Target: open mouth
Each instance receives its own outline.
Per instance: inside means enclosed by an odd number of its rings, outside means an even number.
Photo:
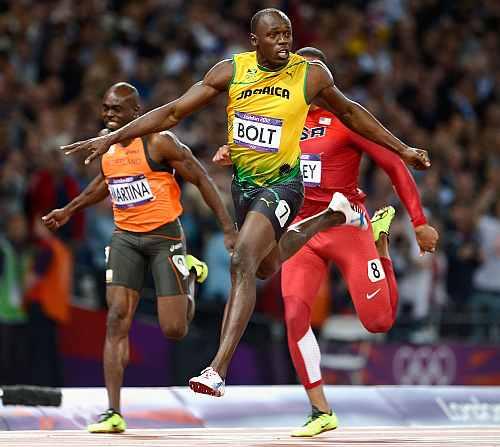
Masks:
[[[277,55],[282,58],[288,58],[289,54],[289,50],[285,49],[283,49],[278,51]]]

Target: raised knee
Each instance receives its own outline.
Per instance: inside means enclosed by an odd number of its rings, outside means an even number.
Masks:
[[[392,327],[394,323],[394,320],[392,316],[392,312],[388,311],[377,315],[377,317],[368,319],[362,321],[363,325],[369,332],[376,333],[385,333],[389,331]]]
[[[167,324],[169,325],[165,325],[161,326],[162,331],[165,336],[166,337],[170,339],[176,340],[180,340],[184,338],[187,334],[188,333],[188,329],[187,324]]]

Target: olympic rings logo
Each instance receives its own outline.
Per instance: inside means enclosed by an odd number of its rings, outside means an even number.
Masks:
[[[420,347],[402,346],[396,352],[393,359],[393,373],[397,383],[405,385],[448,385],[454,383],[456,376],[456,358],[453,350],[446,346],[424,346]]]

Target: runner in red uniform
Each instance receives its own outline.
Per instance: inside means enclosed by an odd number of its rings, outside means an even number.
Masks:
[[[296,371],[305,388],[312,406],[312,414],[304,426],[293,432],[293,436],[312,436],[337,427],[337,420],[324,395],[320,366],[320,349],[310,326],[311,308],[331,261],[338,266],[346,282],[358,315],[363,325],[371,332],[386,332],[392,327],[397,313],[398,297],[397,285],[388,249],[388,230],[395,211],[391,206],[376,213],[372,219],[373,231],[363,231],[357,228],[344,226],[332,228],[315,235],[291,258],[282,265],[282,293],[284,299],[289,348]],[[306,219],[325,209],[334,192],[342,192],[350,202],[364,208],[365,195],[358,187],[359,167],[363,153],[369,155],[389,176],[413,223],[418,244],[423,252],[434,252],[439,234],[428,224],[422,208],[417,187],[411,174],[398,156],[390,151],[360,136],[349,129],[333,114],[315,105],[311,105],[301,139],[301,165],[305,188],[305,201],[295,221]],[[326,61],[322,51],[308,47],[296,52],[307,59]],[[228,164],[227,146],[223,146],[214,157],[214,161],[220,164]],[[292,225],[288,231],[294,231]]]
[[[375,214],[373,221],[380,219],[380,225],[374,226],[374,231],[361,231],[357,228],[344,226],[333,228],[317,234],[295,255],[282,265],[282,293],[284,299],[289,348],[297,373],[308,394],[312,407],[312,420],[292,434],[299,436],[312,436],[322,431],[322,415],[332,413],[323,391],[320,367],[320,350],[310,326],[311,307],[331,261],[339,268],[348,288],[358,315],[365,328],[372,332],[386,332],[392,327],[397,313],[398,297],[397,284],[388,249],[388,230],[394,211],[392,207]],[[301,140],[302,168],[305,186],[305,200],[297,220],[309,217],[324,209],[333,193],[337,191],[342,192],[351,202],[363,207],[365,195],[358,187],[359,167],[362,156],[365,152],[390,178],[413,223],[418,244],[423,252],[435,250],[438,234],[427,222],[421,205],[419,193],[413,178],[403,162],[392,152],[367,140],[347,128],[334,114],[312,105],[308,114]],[[320,51],[312,48],[304,48],[297,52],[308,59],[319,59],[326,63],[324,56]]]

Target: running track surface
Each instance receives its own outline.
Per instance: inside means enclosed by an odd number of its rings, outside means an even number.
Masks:
[[[257,430],[253,428],[231,428],[148,430],[128,430],[125,434],[111,435],[88,434],[84,431],[0,431],[0,446],[19,447],[82,447],[119,447],[124,446],[179,447],[234,446],[242,447],[273,446],[291,447],[289,446],[370,447],[430,446],[437,447],[500,447],[500,427],[350,427],[324,433],[314,438],[290,438],[290,428],[268,428]]]

